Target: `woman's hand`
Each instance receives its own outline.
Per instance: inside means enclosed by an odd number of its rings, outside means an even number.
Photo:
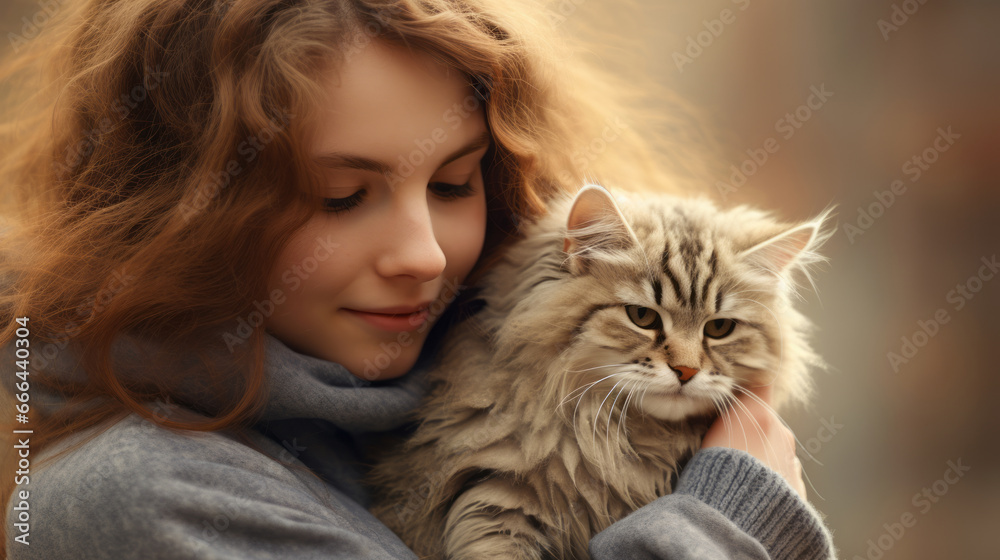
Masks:
[[[788,483],[806,500],[806,491],[802,476],[802,466],[796,455],[796,441],[791,431],[769,410],[771,395],[771,386],[752,389],[753,393],[766,403],[767,407],[748,395],[740,394],[738,398],[740,404],[735,404],[714,422],[704,437],[702,448],[715,447],[728,447],[746,451],[785,478]]]

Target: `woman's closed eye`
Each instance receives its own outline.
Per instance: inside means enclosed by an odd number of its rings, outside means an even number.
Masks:
[[[454,200],[473,196],[475,193],[470,181],[463,184],[453,184],[441,182],[433,182],[428,184],[428,188],[439,198],[445,200]],[[323,209],[334,214],[350,211],[360,205],[367,195],[367,189],[360,189],[349,196],[340,198],[323,198]]]
[[[428,187],[435,192],[438,197],[447,200],[469,197],[475,193],[470,181],[460,185],[441,182],[434,182],[429,184]]]
[[[323,198],[323,206],[324,210],[335,214],[343,212],[347,212],[358,206],[365,197],[367,192],[364,188],[347,197],[339,198]]]

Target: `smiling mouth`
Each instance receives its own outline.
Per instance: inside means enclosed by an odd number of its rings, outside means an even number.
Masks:
[[[428,308],[424,308],[418,311],[410,313],[395,313],[397,314],[365,312],[351,309],[343,309],[349,314],[378,329],[393,332],[406,332],[415,330],[421,327],[427,322],[429,313]]]
[[[390,317],[407,317],[423,313],[427,309],[421,309],[413,312],[405,313],[395,313],[373,312],[369,312],[349,309],[349,311],[353,311],[359,313],[363,313],[373,315],[378,315]]]

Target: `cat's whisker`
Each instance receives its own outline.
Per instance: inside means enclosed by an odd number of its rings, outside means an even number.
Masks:
[[[624,363],[620,363],[618,364],[609,364],[591,367],[580,370],[566,370],[567,372],[574,373],[581,373],[594,370],[609,367],[628,366],[630,364]]]
[[[710,395],[709,397],[712,402],[713,406],[717,413],[721,415],[721,411],[719,407],[718,397],[714,395]]]
[[[749,409],[749,407],[737,398],[733,402],[742,409],[747,415],[752,426],[753,426],[764,443],[765,449],[765,455],[769,460],[773,453],[774,461],[777,463],[779,459],[779,455],[758,421],[753,415]]]
[[[582,387],[575,389],[565,398],[561,401],[557,409],[573,398],[573,393],[583,390],[584,393],[590,388],[598,383],[616,375],[624,374],[629,372],[617,372],[590,383]],[[579,398],[582,398],[583,394],[582,392]],[[619,364],[622,365],[628,365],[626,364]]]
[[[757,395],[750,391],[740,386],[736,386],[736,389],[742,393],[747,395],[769,411],[787,428],[791,431],[796,442],[796,444],[804,450],[810,459],[820,466],[824,466],[820,461],[813,456],[794,434],[791,428],[783,418],[765,401]]]
[[[626,397],[620,409],[619,416],[616,428],[616,452],[621,450],[621,437],[620,437],[622,425],[625,421],[629,399],[632,394],[633,390],[638,382],[638,380],[632,380],[626,387]]]
[[[734,431],[734,426],[731,420],[726,413],[726,411],[729,407],[729,400],[735,397],[730,394],[724,394],[722,400],[722,406],[720,410],[720,415],[722,415],[724,424],[726,426],[727,442],[728,447],[732,448],[732,435]]]
[[[645,417],[645,411],[643,407],[644,398],[649,389],[653,387],[653,383],[649,382],[647,386],[643,390],[641,397],[640,396],[639,409]]]
[[[565,373],[584,373],[588,371],[605,368],[626,366],[630,364],[621,363],[619,364],[606,364],[578,370],[565,369]],[[578,391],[585,390],[585,388],[591,386],[592,384],[579,387],[569,392],[560,404],[556,408],[557,410],[573,397],[571,396]],[[561,390],[562,394],[566,392],[566,386],[571,383],[570,375],[562,375]],[[599,380],[593,383],[601,382]]]
[[[629,404],[633,399],[637,390],[642,387],[644,382],[640,379],[636,379],[628,393],[622,406],[621,420],[618,424],[618,449],[621,449],[621,432],[625,431],[625,444],[631,449],[632,445],[628,438],[628,418]]]
[[[588,391],[602,381],[618,375],[623,375],[629,372],[616,372],[592,383],[588,384],[582,393],[577,398],[577,403],[574,409],[573,419],[574,435],[579,439],[577,416],[579,407],[587,391]]]
[[[728,443],[731,448],[732,444],[732,436],[733,426],[731,421],[725,413],[726,408],[728,407],[727,400],[728,394],[720,398],[719,409],[720,416],[721,416],[728,435]]]
[[[743,393],[749,395],[757,402],[766,408],[786,426],[792,434],[797,445],[802,447],[813,461],[822,466],[823,466],[800,442],[786,422],[764,401],[760,397],[745,389],[737,386],[737,388]],[[821,499],[825,501],[825,498],[819,493],[806,472],[803,465],[802,472],[805,480],[816,495]]]
[[[622,408],[623,411],[621,420],[618,426],[618,444],[620,449],[620,434],[627,417],[627,413],[629,404],[636,391],[636,388],[641,386],[642,382],[641,380],[637,380],[627,396]],[[628,442],[628,436],[627,427],[625,429],[626,439]]]
[[[714,406],[727,429],[727,434],[731,434],[731,428],[729,420],[724,413],[725,411],[725,395],[719,396],[712,395],[711,398]]]
[[[741,431],[744,437],[744,448],[749,450],[749,442],[746,431],[745,427],[740,418],[739,415],[736,415],[735,418],[741,427]],[[735,397],[731,397],[732,402],[739,402]]]
[[[610,425],[617,400],[633,380],[625,380],[626,384],[618,392],[615,399],[609,409],[608,418],[606,426],[606,452],[608,453],[608,457],[613,460],[619,453],[612,454],[610,450]],[[619,414],[618,428],[620,427],[624,410],[624,405]]]
[[[574,410],[573,419],[574,436],[579,440],[577,417],[578,410],[585,394],[588,391],[598,383],[612,377],[628,373],[628,371],[624,371],[622,372],[617,372],[603,378],[588,385],[581,395],[577,399],[577,404]],[[595,418],[595,425],[596,423],[596,416]]]
[[[825,501],[825,499],[812,482],[803,465],[801,472],[806,482],[812,490],[815,495],[821,500]]]
[[[597,410],[595,411],[593,424],[594,424],[592,439],[596,446],[596,433],[597,421],[599,417],[600,412],[603,407],[603,405],[617,386],[625,380],[618,380],[608,393],[606,397],[602,401]],[[609,414],[610,417],[610,411]]]

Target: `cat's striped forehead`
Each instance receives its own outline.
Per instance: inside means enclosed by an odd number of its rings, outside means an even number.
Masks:
[[[746,249],[779,232],[782,226],[768,214],[752,208],[739,207],[720,210],[709,200],[648,193],[616,193],[614,202],[631,233],[612,228],[601,232],[592,239],[585,235],[575,238],[588,245],[579,253],[582,264],[572,272],[563,251],[567,220],[574,199],[568,196],[554,206],[555,210],[527,235],[527,241],[518,253],[539,276],[532,286],[557,279],[564,274],[576,275],[593,295],[601,293],[621,301],[654,303],[672,314],[696,322],[703,320],[705,315],[728,311],[736,301],[726,296],[738,290],[769,288],[757,285],[757,274],[741,256]],[[562,261],[555,269],[545,272],[549,259],[533,259],[532,247],[546,245],[550,259]],[[624,233],[629,239],[618,239]]]
[[[626,200],[619,204],[622,212],[639,241],[647,268],[641,276],[649,278],[656,303],[665,307],[676,307],[715,312],[721,306],[720,272],[731,253],[731,244],[723,237],[718,223],[719,213],[705,201],[649,197],[640,204],[633,204]]]

